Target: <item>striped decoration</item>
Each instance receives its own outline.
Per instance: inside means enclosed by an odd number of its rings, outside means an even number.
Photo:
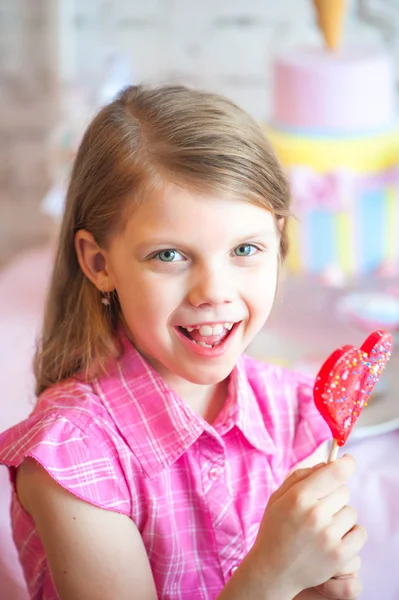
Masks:
[[[267,128],[266,132],[280,160],[290,176],[293,195],[293,211],[297,218],[289,223],[290,252],[287,261],[289,270],[295,274],[310,273],[323,274],[336,267],[347,277],[375,272],[386,265],[395,266],[399,271],[399,125],[395,125],[390,131],[344,138],[319,135],[307,135]]]
[[[290,271],[296,274],[308,272],[322,274],[332,267],[338,267],[346,277],[374,272],[387,263],[396,262],[399,268],[399,191],[391,186],[384,189],[362,190],[349,204],[347,211],[334,211],[322,208],[314,208],[303,212],[297,220],[292,219],[289,224],[288,231],[290,243],[290,250],[287,263]]]

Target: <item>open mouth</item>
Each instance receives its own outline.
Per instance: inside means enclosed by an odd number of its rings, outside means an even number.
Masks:
[[[224,323],[219,323],[210,325],[192,326],[178,326],[179,331],[192,342],[206,348],[213,348],[222,344],[226,341],[239,323],[226,322]]]

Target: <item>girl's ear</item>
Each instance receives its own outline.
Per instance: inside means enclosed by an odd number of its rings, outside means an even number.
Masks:
[[[277,224],[279,232],[281,233],[284,227],[286,221],[285,217],[279,217],[277,220]]]
[[[76,232],[74,241],[78,262],[84,274],[100,291],[107,292],[113,289],[110,283],[110,278],[107,270],[106,259],[106,252],[98,246],[92,234],[83,229]]]

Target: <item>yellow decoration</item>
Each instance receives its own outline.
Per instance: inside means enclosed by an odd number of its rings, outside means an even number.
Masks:
[[[399,126],[388,132],[372,135],[341,138],[323,138],[322,136],[304,137],[299,134],[287,133],[270,128],[266,128],[266,133],[283,165],[288,168],[299,165],[306,165],[318,172],[324,172],[335,171],[341,167],[346,168],[355,173],[377,173],[398,164],[399,152]]]
[[[301,234],[301,225],[299,221],[295,218],[291,218],[288,222],[287,230],[290,243],[287,261],[288,266],[291,272],[297,274],[302,271],[302,264],[300,244]]]

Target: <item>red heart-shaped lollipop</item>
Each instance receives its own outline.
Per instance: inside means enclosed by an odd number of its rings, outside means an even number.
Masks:
[[[314,399],[316,406],[330,428],[333,436],[339,446],[344,445],[364,406],[371,392],[378,380],[391,355],[392,341],[391,334],[381,331],[375,331],[370,335],[359,349],[350,345],[343,346],[332,353],[322,366],[317,376],[314,388]]]

